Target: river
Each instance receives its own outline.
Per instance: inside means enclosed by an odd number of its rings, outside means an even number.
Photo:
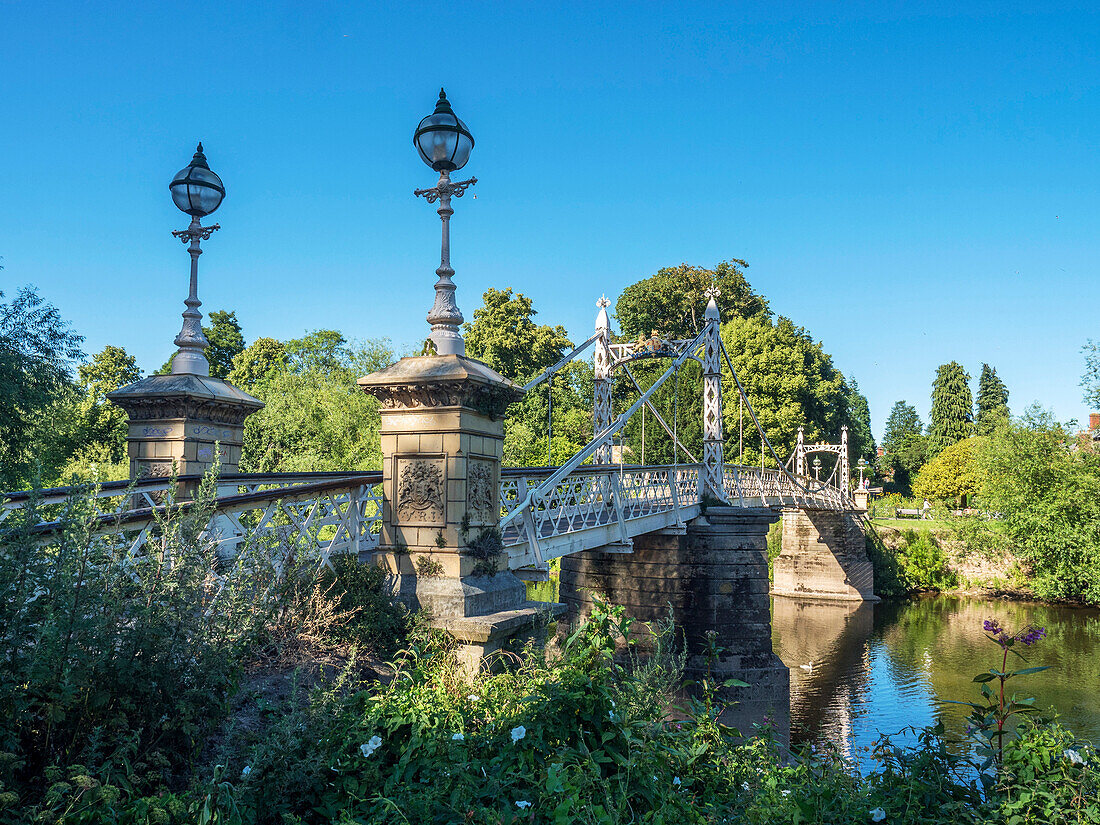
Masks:
[[[1100,744],[1100,610],[962,597],[938,596],[877,603],[828,603],[773,597],[773,648],[791,671],[791,730],[793,743],[834,743],[851,756],[875,742],[880,732],[892,734],[910,725],[920,727],[943,721],[949,733],[960,734],[965,727],[966,708],[941,703],[940,699],[971,699],[978,696],[978,687],[972,680],[975,674],[1001,663],[1000,651],[982,632],[982,621],[995,618],[1012,630],[1030,624],[1047,628],[1047,637],[1031,648],[1018,647],[1028,659],[1027,665],[1015,659],[1019,667],[1049,665],[1051,670],[1013,680],[1019,693],[1036,697],[1039,708],[1056,707],[1061,722],[1083,739]]]

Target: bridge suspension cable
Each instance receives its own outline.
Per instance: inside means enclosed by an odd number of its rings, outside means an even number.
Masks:
[[[700,345],[708,331],[705,327],[695,338],[683,348],[678,356],[664,373],[625,411],[599,433],[583,448],[568,461],[555,470],[549,477],[538,486],[528,491],[524,499],[502,519],[499,525],[502,529],[518,517],[529,507],[548,492],[554,490],[558,483],[589,458],[631,418],[633,414],[643,407],[651,395],[687,360],[694,357],[694,352]]]
[[[804,484],[800,478],[789,471],[785,462],[780,459],[763,428],[760,424],[750,400],[739,379],[723,342],[719,336],[719,347],[728,368],[752,420],[760,434],[762,442],[767,448],[775,461],[780,473],[787,477],[794,485],[806,493],[813,494],[828,486],[828,484],[819,482],[816,489],[812,489]],[[836,470],[834,466],[834,476]]]

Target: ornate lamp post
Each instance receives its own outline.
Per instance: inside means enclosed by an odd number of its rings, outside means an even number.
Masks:
[[[857,465],[860,473],[859,480],[859,489],[863,489],[864,479],[864,471],[868,464],[865,458],[862,457],[858,460]]]
[[[815,457],[812,463],[815,475],[815,480],[820,481],[820,471],[822,462],[819,457]]]
[[[422,160],[441,175],[435,187],[414,191],[415,197],[423,196],[429,204],[439,202],[438,212],[442,223],[441,263],[436,272],[438,279],[434,304],[426,319],[433,329],[429,337],[439,355],[465,355],[465,345],[459,329],[464,320],[455,300],[455,286],[452,281],[454,272],[449,259],[449,220],[452,214],[451,197],[461,197],[469,186],[476,184],[476,177],[458,182],[450,181],[450,173],[465,167],[474,144],[474,139],[464,123],[455,116],[442,88],[434,112],[421,120],[414,134],[414,143]]]
[[[186,230],[173,231],[173,235],[189,246],[191,261],[189,297],[184,301],[187,308],[183,313],[183,326],[173,343],[179,348],[172,361],[172,374],[209,375],[209,363],[204,353],[209,344],[201,329],[202,314],[197,310],[201,303],[197,296],[198,257],[202,252],[199,241],[208,239],[212,233],[221,228],[217,223],[203,228],[200,220],[218,209],[225,195],[225,189],[220,178],[210,170],[200,142],[190,164],[175,175],[170,185],[173,202],[183,212],[193,217],[189,226]]]
[[[128,446],[132,478],[198,475],[207,471],[216,459],[224,473],[237,472],[243,444],[244,418],[264,406],[262,402],[221,379],[210,377],[210,365],[204,353],[209,344],[201,328],[200,302],[197,295],[197,268],[201,242],[220,226],[202,226],[201,219],[217,210],[226,194],[221,179],[209,169],[201,142],[189,165],[176,174],[169,185],[174,204],[191,218],[189,228],[171,233],[187,245],[191,259],[190,285],[181,329],[174,342],[177,347],[169,375],[151,375],[108,394],[107,398],[127,412],[129,423]],[[182,485],[179,494],[185,498],[192,495],[198,483],[190,480]]]

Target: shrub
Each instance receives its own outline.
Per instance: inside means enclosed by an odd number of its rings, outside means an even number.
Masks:
[[[902,533],[903,544],[899,549],[898,554],[907,584],[911,589],[924,590],[941,590],[957,586],[957,575],[948,567],[946,554],[935,538],[931,534],[906,528]]]

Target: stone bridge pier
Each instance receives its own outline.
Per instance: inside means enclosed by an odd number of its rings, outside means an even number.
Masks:
[[[748,687],[724,689],[720,697],[730,703],[721,720],[751,735],[753,724],[772,719],[782,742],[789,741],[789,672],[772,650],[769,589],[766,552],[768,527],[778,516],[773,510],[710,506],[704,514],[687,523],[686,531],[664,530],[633,537],[633,553],[611,553],[596,549],[561,558],[560,593],[571,621],[589,614],[596,594],[624,608],[637,621],[650,623],[667,618],[670,606],[688,656],[685,677],[697,682],[709,674],[717,683],[732,677],[748,683]],[[715,661],[708,661],[706,634],[713,630],[720,654]],[[643,653],[648,647],[643,636],[639,643]]]
[[[782,551],[773,564],[773,595],[840,601],[875,601],[873,567],[866,551],[866,540],[859,511],[814,511],[786,508],[783,512]]]

